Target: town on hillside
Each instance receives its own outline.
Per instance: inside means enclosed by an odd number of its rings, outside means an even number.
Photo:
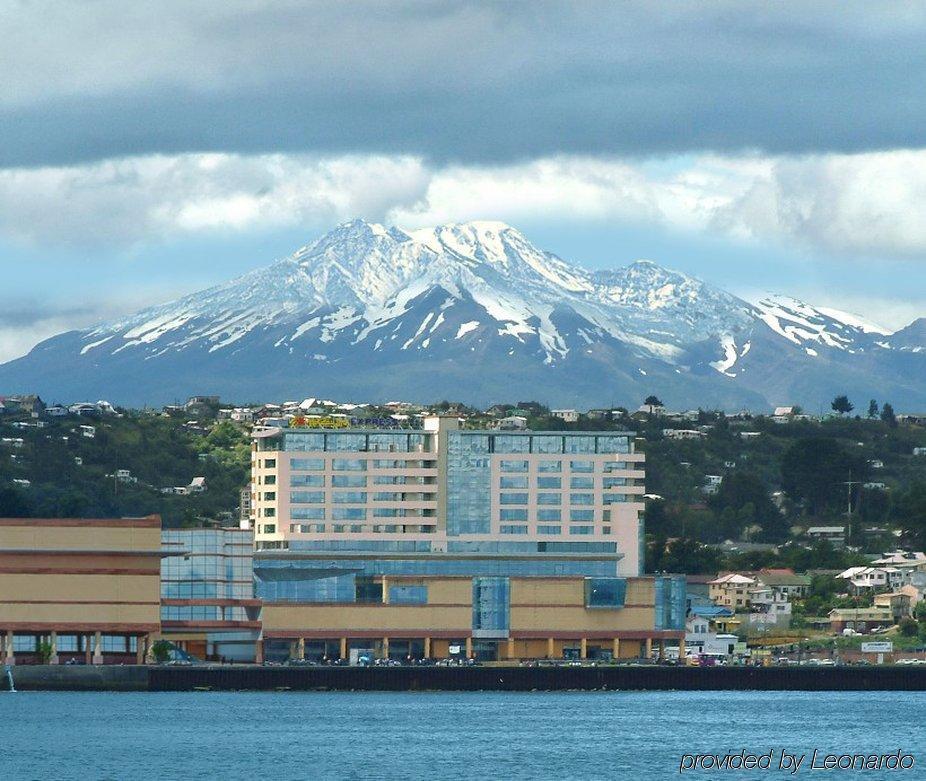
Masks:
[[[203,583],[201,571],[163,559],[161,593],[174,595],[159,608],[164,639],[174,627],[173,658],[328,661],[351,658],[347,627],[315,628],[334,639],[276,637],[266,628],[271,604],[296,593],[311,601],[331,597],[267,575],[286,551],[356,549],[408,544],[435,554],[484,543],[462,541],[483,519],[499,550],[585,550],[601,559],[575,575],[600,582],[600,594],[585,597],[616,608],[640,577],[672,594],[674,623],[653,635],[625,630],[599,644],[587,630],[575,630],[575,643],[552,636],[503,644],[479,634],[442,645],[422,627],[419,636],[377,643],[368,658],[403,660],[458,655],[476,660],[574,660],[599,663],[630,658],[705,665],[746,664],[926,663],[926,414],[896,411],[875,399],[857,409],[850,398],[836,397],[823,417],[783,404],[766,415],[708,410],[671,411],[652,395],[635,408],[551,409],[536,400],[499,403],[482,410],[448,400],[429,405],[398,401],[380,404],[315,398],[234,404],[206,394],[157,409],[124,409],[104,401],[47,403],[36,395],[0,396],[0,518],[158,518],[162,546],[196,550],[205,558],[241,557],[235,578],[224,585]],[[420,580],[392,586],[374,566],[365,584],[332,582],[330,592],[399,604],[428,598]],[[139,652],[137,636],[95,652],[92,639],[57,642],[55,658],[72,649],[73,660],[126,658]],[[36,654],[47,635],[37,632],[7,644],[7,656]],[[378,472],[398,453],[414,454],[400,473]],[[459,480],[486,497],[484,506],[456,492]],[[196,605],[195,592],[227,599],[223,606]],[[485,483],[475,472],[484,461],[466,453],[487,454]],[[549,577],[541,556],[531,576]],[[205,626],[225,620],[228,637]],[[231,629],[246,629],[250,639],[231,639]],[[296,455],[335,452],[329,460]],[[202,623],[199,641],[186,630]]]

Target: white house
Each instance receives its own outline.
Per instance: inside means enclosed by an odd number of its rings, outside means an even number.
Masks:
[[[577,422],[579,418],[579,413],[574,409],[555,409],[551,411],[551,416],[561,419],[566,422]]]

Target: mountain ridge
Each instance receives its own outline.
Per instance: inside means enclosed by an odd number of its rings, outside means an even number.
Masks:
[[[494,221],[456,223],[409,231],[356,219],[341,225],[287,257],[219,285],[108,323],[50,338],[23,357],[0,366],[0,389],[39,392],[55,398],[105,397],[127,405],[153,404],[196,393],[219,393],[227,398],[273,398],[303,394],[384,400],[386,395],[424,402],[446,395],[475,403],[525,395],[568,406],[630,405],[652,392],[675,406],[764,409],[779,403],[799,403],[811,408],[838,393],[874,396],[900,404],[925,406],[926,328],[916,322],[893,334],[857,316],[782,296],[766,296],[753,304],[697,278],[644,259],[616,269],[588,270],[532,245],[516,228]]]

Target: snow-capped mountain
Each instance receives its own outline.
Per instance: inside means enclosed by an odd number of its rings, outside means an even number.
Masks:
[[[56,400],[103,396],[124,404],[158,403],[196,393],[214,393],[237,400],[319,395],[382,401],[393,398],[427,401],[445,397],[481,403],[528,398],[581,407],[636,403],[651,392],[673,406],[763,409],[777,403],[800,403],[812,409],[839,392],[926,407],[925,327],[915,324],[894,334],[855,316],[777,295],[751,303],[687,275],[642,260],[614,270],[590,271],[533,246],[519,231],[500,222],[481,221],[408,231],[357,220],[340,226],[289,257],[224,284],[110,323],[48,339],[22,358],[0,366],[0,391],[36,391]]]

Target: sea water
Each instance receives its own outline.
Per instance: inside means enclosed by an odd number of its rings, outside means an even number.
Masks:
[[[304,779],[640,779],[683,778],[722,779],[792,778],[837,779],[926,778],[926,693],[892,692],[844,693],[818,692],[631,692],[211,693],[16,693],[0,693],[0,779]],[[916,762],[911,770],[812,769],[812,756],[887,755],[899,752]],[[744,756],[770,756],[770,767],[741,768]],[[798,770],[782,763],[783,753],[806,757]],[[686,768],[693,756],[703,757],[696,770]]]

